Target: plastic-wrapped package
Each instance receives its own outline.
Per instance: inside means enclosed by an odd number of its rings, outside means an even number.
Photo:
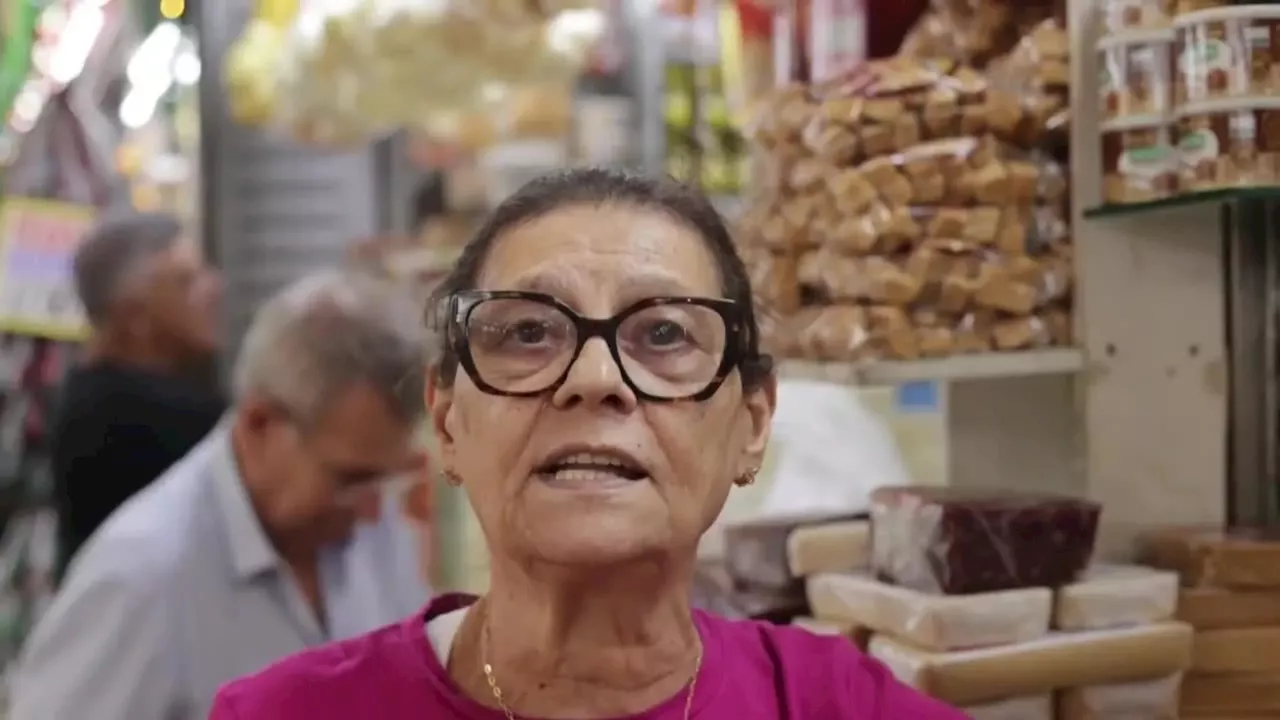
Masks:
[[[1073,284],[1070,242],[1068,184],[1060,144],[1066,124],[1067,39],[1040,2],[1024,5],[996,0],[949,0],[934,5],[934,12],[971,30],[982,17],[995,19],[1013,35],[1005,46],[1014,50],[986,73],[945,58],[901,56],[862,64],[842,77],[816,85],[782,87],[760,104],[749,134],[762,160],[760,189],[742,222],[744,243],[769,250],[749,257],[760,296],[782,298],[770,323],[771,347],[811,361],[860,361],[938,357],[960,353],[1028,350],[1071,342]],[[784,274],[774,260],[779,255],[788,259]],[[798,288],[782,287],[793,277]]]
[[[1043,0],[932,0],[932,10],[941,25],[950,29],[955,59],[984,67],[987,62],[1008,52],[1028,28],[1050,17],[1065,14],[1064,2]]]
[[[780,623],[788,623],[794,618],[804,615],[807,611],[802,587],[768,588],[736,582],[728,573],[723,563],[715,561],[701,563],[696,570],[692,591],[692,602],[695,607],[731,619],[762,619]]]
[[[1099,565],[1090,567],[1079,581],[1059,588],[1055,598],[1054,628],[1066,631],[1092,630],[1146,624],[1170,620],[1174,617],[1178,600],[1178,578],[1175,573],[1136,566],[1117,566]]]
[[[965,488],[900,487],[879,489],[871,495],[872,538],[872,568],[880,579],[927,593],[966,594],[1030,587],[1058,587],[1075,581],[1085,569],[1092,554],[1101,508],[1097,502],[1069,497]]]
[[[821,620],[811,617],[803,616],[792,619],[790,624],[818,635],[836,636],[848,638],[858,648],[865,651],[867,643],[870,639],[871,634],[868,629],[827,620]]]
[[[889,636],[923,650],[940,651],[1009,645],[1036,640],[1049,632],[1053,598],[1048,588],[1031,588],[963,596],[942,596],[923,593],[882,582],[869,575],[848,573],[823,573],[808,578],[806,585],[810,607],[816,616],[866,628]]]
[[[1181,717],[1232,720],[1261,720],[1280,716],[1280,686],[1274,674],[1189,674],[1183,678],[1180,705]]]
[[[804,109],[806,114],[788,119],[803,123],[797,136],[793,131],[773,139],[777,143],[798,141],[804,150],[841,165],[901,152],[929,140],[979,137],[986,133],[1028,148],[1047,130],[1052,118],[1066,108],[1066,97],[1055,84],[1054,91],[1020,91],[993,86],[987,77],[965,66],[955,67],[898,59],[870,63],[852,75],[846,84],[813,90],[807,103],[799,105],[794,97],[781,94],[775,114],[786,108],[794,113]],[[1014,76],[1018,81],[1039,87],[1063,81],[1048,70],[1035,73],[1011,61],[1008,67],[1026,75]]]
[[[1246,590],[1280,590],[1280,531],[1269,529],[1194,527],[1176,527],[1154,530],[1143,534],[1137,539],[1138,560],[1144,564],[1177,572],[1186,586],[1213,586]]]
[[[905,56],[924,59],[941,58],[961,59],[962,55],[956,41],[956,36],[953,28],[948,26],[942,15],[936,11],[928,10],[920,17],[904,39],[899,52]]]
[[[1177,619],[1187,623],[1200,630],[1280,626],[1280,591],[1236,591],[1220,588],[1185,588],[1180,592],[1177,608]]]
[[[1280,674],[1280,653],[1276,650],[1280,645],[1280,627],[1253,627],[1199,631],[1196,636],[1193,657],[1193,672],[1208,674],[1255,673]]]
[[[1026,121],[1004,131],[1003,138],[1022,147],[1037,147],[1047,143],[1060,144],[1065,142],[1069,133],[1067,109],[1069,105],[1068,90],[1070,75],[1069,38],[1064,26],[1054,18],[1040,23],[1024,35],[1015,50],[992,63],[987,72],[992,92],[1004,96],[1015,95],[1024,109]]]
[[[772,252],[766,249],[752,248],[743,250],[744,259],[751,274],[751,283],[755,293],[757,304],[767,311],[776,313],[791,314],[797,311],[801,305],[800,288],[797,278],[798,263],[796,253],[780,252]]]
[[[1055,720],[1054,707],[1054,697],[1050,694],[1037,695],[1010,699],[961,708],[970,720]]]
[[[795,577],[806,577],[813,574],[829,572],[846,572],[864,570],[870,565],[870,523],[865,520],[855,520],[799,527],[787,538],[787,558],[790,574]]]
[[[1063,687],[1077,687],[1139,682],[1183,672],[1190,666],[1193,632],[1189,626],[1174,622],[1130,628],[1072,633],[1056,633],[1026,643],[981,649],[940,652],[923,651],[883,634],[872,637],[867,653],[884,663],[899,681],[941,700],[962,707],[1016,697],[1047,693]]]
[[[832,521],[853,519],[849,513],[799,513],[767,517],[736,523],[725,527],[724,534],[725,565],[731,577],[736,581],[769,588],[784,588],[796,586],[798,578],[791,573],[788,561],[788,539],[795,530],[804,526],[824,524]]]
[[[1179,695],[1182,679],[1181,672],[1157,679],[1128,683],[1069,688],[1059,691],[1057,699],[1057,720],[1177,720],[1179,716]]]

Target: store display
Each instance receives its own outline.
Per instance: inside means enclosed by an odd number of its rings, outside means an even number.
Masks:
[[[1064,171],[1042,144],[1062,129],[1066,76],[1066,34],[1052,21],[1030,26],[1009,56],[992,63],[988,74],[943,60],[897,57],[866,64],[827,84],[782,87],[760,108],[750,132],[762,156],[761,193],[740,219],[738,234],[771,321],[765,344],[782,355],[828,361],[910,359],[999,350],[1021,350],[1070,343],[1070,299],[1073,283]]]
[[[1275,96],[1191,104],[1180,108],[1177,133],[1180,158],[1180,179],[1182,189],[1191,191],[1220,189],[1232,187],[1268,186],[1280,184],[1280,96]]]
[[[1179,572],[1184,587],[1208,586],[1246,590],[1280,590],[1280,533],[1269,530],[1246,528],[1221,528],[1186,527],[1157,529],[1144,533],[1137,538],[1137,558],[1145,565]]]
[[[1092,554],[1101,508],[1096,502],[1068,497],[963,488],[896,487],[879,489],[871,495],[872,539],[872,568],[881,579],[923,592],[949,594],[968,594],[1028,587],[1056,587],[1074,582],[1085,568]]]
[[[885,664],[900,681],[949,703],[964,706],[1047,692],[1059,688],[1135,682],[1164,677],[1187,670],[1191,660],[1192,631],[1189,626],[1174,622],[1123,629],[1057,634],[1019,645],[938,653],[919,650],[883,634],[871,638],[868,653]]]
[[[1280,627],[1259,627],[1199,631],[1196,635],[1193,656],[1192,672],[1211,674],[1247,673],[1280,673]]]
[[[1180,15],[1175,18],[1175,96],[1178,104],[1249,95],[1252,71],[1248,41],[1244,31],[1245,23],[1234,7],[1224,7]]]
[[[799,578],[791,573],[788,555],[789,539],[793,532],[802,527],[852,519],[848,514],[814,513],[804,513],[760,518],[726,525],[724,531],[724,563],[733,580],[762,587],[779,588],[795,588]]]
[[[1080,581],[1058,588],[1055,598],[1053,628],[1064,631],[1083,631],[1148,624],[1166,621],[1174,617],[1177,605],[1179,580],[1175,573],[1134,566],[1104,566],[1091,566]]]
[[[1171,25],[1175,10],[1174,0],[1102,0],[1103,26],[1105,33],[1112,34],[1167,28]]]
[[[1102,195],[1105,202],[1112,204],[1129,204],[1153,201],[1169,197],[1177,193],[1180,159],[1169,122],[1162,116],[1145,116],[1112,121],[1101,125],[1101,143]]]
[[[1280,92],[1280,6],[1261,3],[1209,9],[1178,16],[1176,23],[1178,58],[1178,96],[1181,101],[1193,102],[1227,96],[1265,96]]]
[[[1052,592],[1046,588],[1033,588],[959,596],[932,595],[888,584],[868,575],[823,573],[809,577],[806,582],[809,605],[817,617],[867,628],[874,632],[887,634],[922,650],[941,651],[1017,644],[1037,639],[1048,633],[1053,602]]]
[[[1055,720],[1053,695],[1046,694],[1021,698],[1017,698],[961,708],[970,720]]]
[[[1191,625],[1199,630],[1280,626],[1280,591],[1264,591],[1244,592],[1215,588],[1185,588],[1180,593],[1177,609],[1177,619]]]
[[[870,523],[866,521],[849,521],[801,527],[791,533],[787,541],[788,572],[794,577],[803,577],[824,572],[847,572],[867,569],[870,558]]]
[[[1107,720],[1128,719],[1139,720],[1179,720],[1179,695],[1182,679],[1182,674],[1174,674],[1167,677],[1139,682],[1062,689],[1057,696],[1057,720]]]
[[[1100,74],[1098,91],[1104,119],[1113,119],[1121,117],[1163,115],[1172,110],[1172,65],[1171,56],[1174,36],[1172,30],[1155,30],[1104,37],[1098,44]]]
[[[1261,719],[1280,716],[1280,675],[1271,674],[1215,675],[1192,675],[1185,677],[1182,683],[1180,718],[1224,718],[1231,720]]]

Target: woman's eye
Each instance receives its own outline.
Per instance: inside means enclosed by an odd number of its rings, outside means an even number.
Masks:
[[[659,321],[650,326],[646,334],[646,341],[653,346],[664,347],[687,341],[687,334],[682,326],[674,322],[668,321]]]
[[[534,321],[523,321],[512,324],[508,330],[508,336],[523,344],[537,344],[545,340],[547,336],[547,329],[544,324]]]

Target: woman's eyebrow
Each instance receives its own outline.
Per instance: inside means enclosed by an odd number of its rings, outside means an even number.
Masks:
[[[649,271],[642,271],[626,275],[618,281],[619,294],[629,299],[641,299],[651,296],[676,295],[699,295],[687,284],[673,274]],[[517,290],[543,293],[564,299],[571,299],[577,296],[586,282],[591,282],[590,277],[576,278],[563,272],[553,273],[539,273],[520,278],[510,287]]]

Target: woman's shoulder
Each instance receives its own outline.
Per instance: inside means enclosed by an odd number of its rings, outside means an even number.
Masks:
[[[400,674],[388,671],[391,666],[398,665],[408,649],[403,647],[405,638],[402,623],[345,640],[306,650],[277,662],[258,672],[232,681],[218,692],[210,718],[214,720],[256,720],[270,718],[307,717],[316,719],[348,717],[353,708],[342,704],[367,693],[378,693],[389,679]]]
[[[801,628],[754,621],[736,621],[703,614],[703,620],[720,639],[724,661],[730,664],[732,675],[774,677],[781,695],[804,707],[797,708],[801,717],[836,717],[872,720],[961,720],[968,717],[900,683],[884,665],[863,653],[848,638],[816,634]],[[850,708],[857,708],[862,714],[850,716]]]
[[[209,720],[345,720],[352,717],[410,717],[432,709],[433,703],[441,703],[441,669],[427,640],[424,621],[467,605],[475,599],[469,596],[448,594],[435,597],[424,610],[398,623],[353,638],[310,649],[280,661],[255,674],[241,678],[224,686],[216,696]]]

